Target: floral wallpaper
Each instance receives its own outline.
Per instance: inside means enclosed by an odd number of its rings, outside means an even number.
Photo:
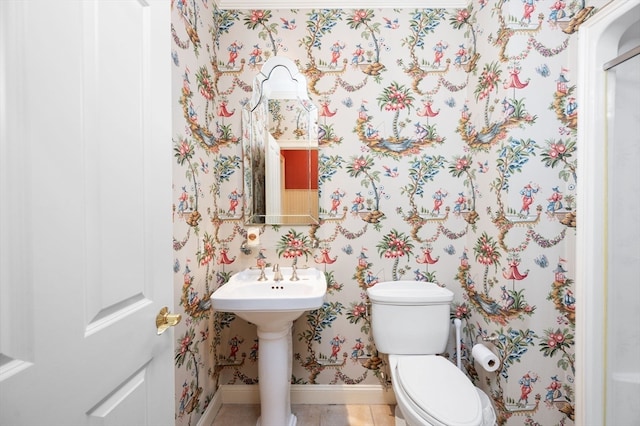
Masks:
[[[197,424],[220,384],[257,384],[258,341],[254,327],[231,314],[212,312],[208,296],[238,271],[264,262],[315,266],[325,272],[329,286],[325,305],[304,315],[294,323],[293,384],[387,384],[384,363],[371,338],[366,289],[381,281],[400,280],[434,281],[456,293],[450,317],[462,319],[462,361],[469,378],[488,393],[496,408],[499,424],[573,424],[575,357],[574,345],[575,305],[573,274],[575,245],[576,130],[580,100],[575,100],[574,63],[577,26],[598,10],[582,1],[524,0],[472,0],[465,9],[359,9],[219,10],[208,0],[176,0],[172,3],[174,134],[174,236],[176,309],[187,319],[176,328],[176,425]],[[250,99],[253,79],[265,60],[276,55],[293,59],[307,79],[309,94],[319,110],[319,226],[261,226],[260,247],[245,247],[241,109]],[[471,353],[473,344],[485,342],[498,354],[502,367],[492,374],[476,368]],[[456,362],[455,338],[451,338],[446,356]]]

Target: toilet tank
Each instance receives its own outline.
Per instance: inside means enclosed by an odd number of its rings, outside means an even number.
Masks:
[[[417,281],[388,281],[379,283],[367,289],[368,296],[371,302],[371,329],[375,344],[379,352],[390,354],[408,355],[415,354],[438,354],[445,351],[450,329],[450,305],[453,299],[453,293],[449,290],[441,287],[434,283]]]

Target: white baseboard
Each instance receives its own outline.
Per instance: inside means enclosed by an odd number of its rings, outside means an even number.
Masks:
[[[356,405],[360,404],[369,405],[388,404],[393,406],[396,402],[392,388],[386,389],[379,385],[291,385],[291,404]],[[196,426],[207,426],[212,424],[215,417],[223,404],[259,404],[259,385],[221,385]]]
[[[212,425],[215,418],[222,406],[222,399],[221,394],[218,390],[214,396],[202,416],[197,423],[196,426],[208,426]]]
[[[380,385],[291,385],[291,404],[366,404],[370,405],[381,404],[395,404],[395,397],[391,389],[386,390]],[[221,385],[219,391],[223,404],[259,404],[259,390],[258,385]]]

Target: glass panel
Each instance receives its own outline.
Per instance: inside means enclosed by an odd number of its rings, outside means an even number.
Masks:
[[[608,73],[609,123],[607,147],[608,155],[608,171],[607,278],[607,336],[606,397],[606,425],[620,425],[637,423],[640,416],[640,365],[636,362],[640,349],[640,279],[637,274],[640,269],[640,222],[638,218],[640,211],[640,78],[640,55],[613,67]]]

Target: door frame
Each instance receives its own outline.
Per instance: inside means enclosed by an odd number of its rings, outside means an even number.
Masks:
[[[577,98],[581,101],[577,132],[578,149],[577,154],[579,177],[576,194],[578,221],[576,233],[576,295],[578,299],[576,310],[576,384],[575,424],[606,424],[605,400],[606,322],[606,267],[606,229],[607,211],[606,150],[607,128],[606,75],[602,66],[618,54],[618,42],[627,29],[636,22],[640,6],[640,0],[614,0],[582,25],[579,30],[578,45],[578,59]]]

